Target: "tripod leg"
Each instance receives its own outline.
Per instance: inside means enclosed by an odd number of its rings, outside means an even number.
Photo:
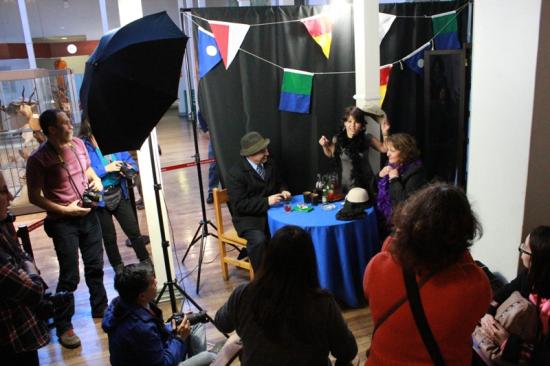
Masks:
[[[201,271],[205,248],[205,243],[207,235],[203,230],[203,232],[201,236],[200,247],[199,260],[198,267],[197,280],[196,289],[196,293],[199,294],[200,282]],[[206,225],[203,225],[203,228],[206,228]]]
[[[183,264],[189,252],[192,247],[196,242],[198,238],[198,234],[201,229],[203,224],[201,222],[198,227],[194,235],[192,240],[188,246],[186,251],[181,261],[182,265]]]
[[[154,304],[158,304],[163,295],[167,288],[168,284],[166,283],[165,282],[161,290],[157,296],[157,297],[154,302],[156,303]]]

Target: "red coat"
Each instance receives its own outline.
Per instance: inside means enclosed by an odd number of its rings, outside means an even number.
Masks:
[[[476,324],[486,312],[492,297],[489,281],[484,273],[474,262],[469,251],[465,251],[463,257],[450,268],[433,276],[420,290],[421,299],[430,327],[447,365],[471,365],[472,343],[471,336]],[[406,302],[377,329],[366,365],[370,366],[377,365],[433,365],[417,328],[408,302]],[[401,266],[386,249],[391,245],[391,239],[387,239],[381,253],[377,254],[368,264],[364,277],[364,293],[369,302],[372,318],[375,324],[380,317],[406,293]]]

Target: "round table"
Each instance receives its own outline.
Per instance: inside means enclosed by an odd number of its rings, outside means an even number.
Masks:
[[[359,307],[365,304],[362,285],[363,273],[369,261],[380,249],[376,216],[373,208],[366,209],[366,218],[350,221],[340,221],[335,218],[336,213],[342,208],[343,202],[335,202],[336,208],[329,211],[322,209],[321,205],[313,206],[313,211],[307,213],[294,211],[286,212],[282,204],[272,207],[268,211],[268,220],[271,236],[279,229],[287,225],[294,225],[304,228],[311,236],[314,244],[317,260],[318,276],[321,287],[326,288],[337,298],[350,307]],[[291,206],[304,202],[302,195],[292,197]]]

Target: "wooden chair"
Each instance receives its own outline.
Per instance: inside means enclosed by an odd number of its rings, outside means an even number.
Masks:
[[[245,248],[247,244],[246,239],[239,237],[235,229],[233,228],[226,230],[224,228],[222,212],[222,204],[227,203],[228,199],[227,190],[215,188],[213,191],[215,218],[216,222],[222,272],[224,280],[228,280],[229,276],[228,271],[228,264],[231,264],[241,268],[248,269],[251,281],[254,277],[253,269],[249,260],[239,260],[235,257],[228,257],[227,252],[226,245],[231,245],[237,248]]]

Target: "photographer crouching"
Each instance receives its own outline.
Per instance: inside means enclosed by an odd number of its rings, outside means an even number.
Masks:
[[[153,302],[156,296],[157,283],[153,273],[135,264],[125,266],[123,271],[115,276],[115,288],[120,295],[112,301],[106,313],[102,323],[103,330],[108,334],[110,361],[113,366],[125,365],[186,366],[196,366],[209,365],[217,355],[206,351],[206,339],[204,327],[201,323],[192,326],[186,316],[173,330],[164,324],[161,310]]]
[[[43,302],[43,297],[45,285],[30,257],[22,251],[16,239],[12,224],[7,219],[9,202],[14,199],[7,187],[2,173],[0,171],[0,291],[1,295],[0,300],[0,353],[3,365],[39,365],[37,350],[49,343],[50,339],[46,323],[37,316],[37,311]]]

